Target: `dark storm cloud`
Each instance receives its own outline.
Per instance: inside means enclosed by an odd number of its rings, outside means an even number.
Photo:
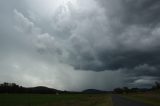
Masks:
[[[126,14],[123,18],[123,22],[124,22],[128,24],[132,24],[145,25],[150,26],[148,25],[154,26],[158,24],[160,20],[160,16],[159,12],[160,6],[160,1],[158,0],[140,0],[142,1],[138,0],[122,0],[122,2],[124,6],[124,13],[122,14]]]
[[[111,39],[111,45],[115,45],[115,46],[112,50],[112,47],[105,48],[105,47],[100,50],[97,47],[96,49],[93,45],[94,52],[96,52],[94,56],[93,57],[92,53],[87,52],[83,52],[83,47],[86,48],[84,47],[86,46],[80,47],[84,44],[75,47],[79,50],[80,56],[78,55],[76,53],[75,58],[77,60],[75,64],[79,62],[79,64],[75,66],[80,68],[80,67],[84,69],[91,69],[97,71],[110,70],[115,70],[121,68],[127,68],[132,69],[137,66],[145,64],[151,65],[155,67],[159,65],[160,59],[160,55],[159,57],[160,50],[159,48],[160,44],[158,40],[155,39],[160,39],[160,35],[158,31],[159,31],[160,11],[160,1],[158,0],[126,0],[122,0],[120,1],[114,0],[111,2],[110,0],[104,1],[101,0],[98,2],[102,3],[107,12],[109,8],[107,7],[108,3],[112,3],[112,5],[118,3],[119,3],[119,6],[120,10],[110,10],[115,15],[107,14],[106,12],[106,16],[109,15],[109,17],[114,19],[116,19],[112,21],[116,21],[119,20],[119,23],[115,24],[111,21],[110,25],[113,25],[110,30],[112,30],[108,33],[104,33],[104,38],[108,35]],[[100,38],[96,37],[99,38],[93,43],[101,42]],[[106,46],[105,43],[102,45],[107,47],[108,41],[106,40]],[[96,64],[95,60],[99,62],[101,64]],[[121,32],[120,34],[118,30],[122,31]],[[76,58],[79,56],[79,59]],[[106,6],[105,3],[103,3],[106,2]],[[92,39],[92,34],[91,37]]]
[[[102,72],[98,73],[93,71],[78,70],[78,71],[73,68],[73,66],[68,65],[69,61],[66,59],[71,52],[75,50],[70,47],[72,47],[70,41],[68,37],[73,36],[69,33],[73,31],[72,27],[73,27],[72,23],[79,23],[82,19],[78,17],[85,18],[87,23],[87,18],[92,16],[94,8],[98,9],[95,3],[92,3],[96,6],[88,10],[88,4],[86,9],[81,11],[77,13],[77,10],[72,13],[75,17],[71,17],[68,9],[68,5],[65,3],[61,6],[56,9],[57,14],[53,11],[50,11],[51,15],[48,16],[48,5],[50,5],[50,8],[53,9],[51,3],[53,3],[53,0],[47,0],[45,3],[44,0],[25,0],[20,2],[19,0],[14,0],[13,2],[9,0],[0,1],[0,50],[0,83],[5,82],[14,82],[24,86],[37,86],[42,85],[64,90],[80,90],[88,88],[106,89],[111,89],[117,85],[121,86],[123,83],[123,74],[116,72]],[[110,81],[111,76],[115,75],[120,76],[113,80],[115,85],[111,84]],[[86,16],[81,15],[85,11]],[[82,32],[77,29],[76,33]],[[65,61],[65,63],[61,63],[61,61]],[[74,61],[74,57],[73,60],[69,59],[70,61]],[[56,0],[54,2],[58,4]],[[43,1],[43,4],[39,3]],[[71,21],[75,19],[75,22]],[[105,81],[107,77],[107,82]],[[94,81],[96,83],[91,83]]]
[[[118,17],[116,18],[123,22],[123,24],[129,24],[146,25],[158,24],[156,23],[159,22],[160,19],[158,18],[160,17],[158,9],[159,11],[160,7],[160,1],[158,0],[118,0],[97,0],[100,4],[106,8],[107,13],[109,11],[108,9],[107,11],[108,7],[114,11],[116,13],[110,12],[111,17]],[[113,5],[114,3],[114,7]]]
[[[44,84],[48,86],[55,87],[59,89],[80,90],[87,88],[110,89],[117,87],[126,85],[133,86],[146,86],[150,85],[155,81],[159,80],[160,72],[159,73],[160,65],[160,41],[160,0],[68,0],[25,0],[21,1],[17,0],[12,1],[10,0],[0,1],[0,59],[0,60],[0,68],[1,76],[0,74],[1,81],[13,81],[18,82],[27,86],[34,85]],[[111,80],[114,84],[110,83]]]
[[[106,17],[108,18],[109,22],[103,21],[105,23],[103,27],[97,28],[96,26],[100,26],[96,23],[92,30],[91,29],[92,33],[88,31],[89,37],[84,37],[83,32],[80,36],[80,38],[73,38],[75,42],[72,42],[72,46],[76,52],[70,52],[70,58],[72,61],[69,62],[77,69],[80,69],[96,71],[102,71],[109,70],[116,71],[120,69],[122,73],[126,73],[128,76],[126,83],[133,85],[135,84],[143,86],[144,82],[144,86],[148,86],[155,81],[159,79],[160,73],[159,68],[160,70],[160,42],[159,44],[160,36],[160,1],[158,0],[98,0],[97,1],[103,8],[105,12]],[[108,24],[109,28],[104,26]],[[105,31],[101,30],[104,28]]]

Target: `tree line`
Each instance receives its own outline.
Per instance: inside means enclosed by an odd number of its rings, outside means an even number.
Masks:
[[[61,91],[54,89],[41,86],[36,87],[32,87],[28,88],[20,86],[15,83],[9,83],[5,82],[1,84],[0,85],[0,93],[31,93],[44,94],[42,93],[47,94],[55,94]]]
[[[55,94],[59,93],[57,94],[62,93],[86,93],[84,92],[75,92],[69,91],[71,92],[66,91],[62,91],[51,88],[43,87],[44,86],[32,87],[28,88],[20,86],[15,83],[9,83],[5,82],[1,84],[0,85],[0,93],[30,93],[45,94]],[[99,92],[103,93],[101,92],[106,93],[130,93],[143,92],[156,90],[160,90],[160,84],[159,82],[155,82],[155,84],[149,89],[145,88],[141,89],[143,88],[130,88],[126,87],[120,88],[116,88],[112,91],[111,92],[105,91],[98,91],[99,94]],[[92,90],[90,90],[91,93],[95,93],[95,89],[94,91]]]
[[[146,88],[130,88],[126,87],[120,88],[116,88],[112,91],[115,93],[131,93],[144,92],[158,90],[160,90],[160,83],[159,82],[155,82],[155,83],[150,89]]]

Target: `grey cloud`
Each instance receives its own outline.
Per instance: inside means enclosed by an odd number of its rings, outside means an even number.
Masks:
[[[97,24],[89,23],[96,27],[92,27],[92,29],[89,29],[83,33],[78,33],[80,37],[81,38],[78,38],[76,42],[71,45],[75,45],[75,51],[79,51],[80,52],[76,53],[74,58],[78,61],[73,63],[77,64],[75,63],[82,63],[75,66],[81,66],[81,68],[94,70],[94,65],[96,71],[101,71],[107,69],[111,69],[128,68],[132,68],[139,65],[144,64],[157,65],[159,62],[159,45],[158,40],[160,39],[159,32],[159,26],[156,26],[159,24],[159,20],[155,20],[160,18],[157,18],[157,12],[160,12],[159,11],[158,7],[159,3],[158,1],[153,1],[149,0],[145,1],[136,1],[128,0],[122,1],[120,2],[115,0],[112,2],[109,0],[108,1],[104,1],[101,3],[105,4],[103,2],[116,4],[114,3],[119,3],[119,8],[120,8],[122,12],[118,13],[118,12],[114,10],[109,10],[114,13],[115,12],[114,20],[110,22],[107,24],[103,24],[99,21],[96,19]],[[100,64],[98,69],[95,67],[99,66],[94,64],[93,60],[99,61]],[[80,39],[84,39],[83,38],[87,41],[86,45],[82,45],[85,43]],[[113,21],[117,22],[118,19],[121,22],[116,24]],[[106,10],[107,11],[108,8],[107,5],[104,6]],[[117,29],[121,30],[121,33],[117,32]],[[116,28],[115,28],[117,24],[121,24]],[[155,26],[156,27],[150,27],[151,24]],[[102,28],[100,25],[101,23],[103,26]],[[85,49],[86,47],[88,50],[87,52]],[[106,18],[108,14],[106,12]],[[103,31],[103,28],[105,28],[105,31]],[[77,59],[79,56],[80,60]],[[155,11],[153,12],[148,12],[150,11]],[[104,23],[108,23],[106,22],[104,21]],[[108,25],[109,27],[106,26]],[[86,36],[89,35],[91,36]]]
[[[132,79],[128,80],[128,86],[137,87],[137,86],[142,88],[146,87],[147,88],[151,88],[151,84],[152,85],[156,82],[154,81],[159,81],[159,78],[155,77],[142,76],[140,77],[130,78]]]
[[[124,17],[124,22],[131,24],[143,25],[147,25],[147,26],[151,25],[151,26],[153,25],[154,26],[158,24],[160,20],[159,21],[160,14],[159,16],[159,11],[158,11],[160,8],[159,6],[160,2],[160,1],[156,0],[152,1],[154,0],[140,0],[142,1],[136,0],[124,0],[124,3],[123,1],[125,9],[124,14],[127,14],[127,17]]]
[[[97,0],[100,4],[106,8],[107,13],[111,13],[109,14],[111,18],[116,18],[118,20],[123,22],[123,24],[129,25],[128,24],[145,25],[153,25],[153,26],[159,22],[159,0],[140,0],[142,1],[136,0],[104,0]],[[107,10],[109,6],[110,10]],[[107,12],[110,11],[112,12]]]
[[[104,8],[100,10],[105,11],[106,19],[102,23],[96,19],[96,23],[89,22],[95,26],[90,29],[86,28],[88,31],[81,31],[82,33],[76,33],[79,37],[76,36],[75,42],[71,44],[76,52],[71,53],[71,63],[75,68],[88,70],[99,71],[111,70],[115,71],[119,69],[126,69],[129,70],[124,72],[129,74],[129,76],[133,74],[136,76],[148,76],[157,77],[152,81],[158,80],[159,74],[159,45],[160,47],[159,41],[160,37],[159,32],[159,10],[160,2],[157,0],[154,1],[150,0],[137,1],[130,0],[116,1],[118,0],[109,1],[111,0],[103,1],[98,1]],[[145,63],[149,67],[144,67]],[[108,4],[112,6],[111,8]],[[143,66],[143,68],[141,67],[139,66]]]
[[[126,85],[133,86],[147,86],[159,79],[160,72],[158,71],[160,68],[159,64],[160,62],[160,49],[159,51],[160,43],[159,44],[160,36],[160,28],[159,23],[160,19],[159,12],[160,4],[159,0],[86,0],[77,0],[77,4],[70,2],[58,5],[59,1],[54,1],[55,8],[45,6],[50,4],[36,4],[38,0],[33,2],[25,0],[20,2],[15,0],[15,2],[7,0],[5,1],[0,1],[0,22],[2,23],[0,26],[0,51],[0,58],[6,61],[0,61],[0,68],[6,72],[0,71],[2,73],[0,78],[3,80],[14,81],[18,81],[17,76],[21,76],[24,77],[21,83],[25,85],[30,86],[29,82],[35,81],[32,85],[44,84],[45,83],[49,86],[55,86],[61,89],[77,89],[79,90],[91,87],[102,89],[111,89],[115,87]],[[110,84],[110,80],[114,80],[114,84]],[[117,79],[113,79],[115,74]],[[47,10],[49,7],[52,11]],[[92,81],[96,82],[93,85]],[[47,0],[48,2],[52,1]]]

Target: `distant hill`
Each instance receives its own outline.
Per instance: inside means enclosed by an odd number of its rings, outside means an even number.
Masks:
[[[81,92],[84,93],[107,93],[107,91],[105,91],[94,89],[87,89]]]
[[[38,87],[25,88],[28,92],[35,93],[55,93],[62,92],[62,91],[55,89],[42,86],[36,86]]]
[[[27,88],[27,87],[20,86],[14,83],[2,83],[4,84],[0,84],[0,93],[29,93],[44,94],[52,94],[63,93],[63,91],[52,88],[44,87],[45,86],[30,87]]]

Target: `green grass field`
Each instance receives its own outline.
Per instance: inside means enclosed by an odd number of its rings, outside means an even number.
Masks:
[[[152,105],[153,106],[160,106],[160,92],[159,91],[157,92],[140,93],[134,94],[123,95],[123,96],[128,98],[129,99],[130,99],[141,102]]]
[[[67,94],[55,95],[35,94],[0,94],[0,106],[112,106],[112,100],[110,96],[109,95],[97,94]]]
[[[104,94],[62,94],[58,95],[46,94],[0,94],[0,106],[113,106],[112,101],[112,99],[110,95]],[[149,93],[143,93],[127,94],[121,95],[129,99],[136,100],[134,101],[139,101],[145,103],[150,104],[153,106],[160,106],[160,97],[159,93],[151,92],[147,92]]]

